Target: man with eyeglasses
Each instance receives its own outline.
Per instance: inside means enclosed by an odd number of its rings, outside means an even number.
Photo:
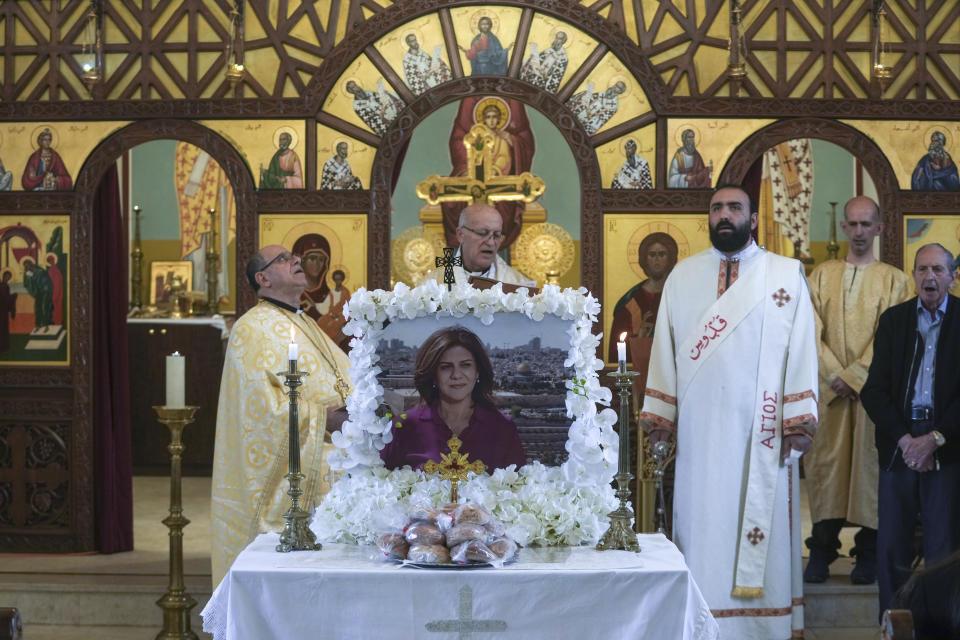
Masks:
[[[466,207],[460,215],[456,236],[460,244],[456,255],[462,259],[462,267],[454,267],[456,284],[466,283],[470,276],[478,276],[516,285],[535,286],[536,282],[529,279],[517,270],[512,268],[497,254],[503,239],[502,227],[503,223],[501,215],[498,210],[488,204],[479,202]],[[418,284],[423,284],[432,280],[443,283],[444,268],[440,267],[427,273]]]
[[[240,551],[259,533],[283,530],[283,514],[289,505],[287,490],[288,401],[278,371],[287,369],[291,343],[297,345],[297,369],[309,372],[299,390],[300,440],[301,467],[304,473],[302,505],[309,510],[330,487],[325,477],[329,470],[324,458],[327,429],[336,429],[345,417],[344,406],[352,387],[348,374],[349,359],[316,323],[300,311],[300,297],[308,282],[299,257],[276,244],[262,248],[250,258],[246,268],[247,280],[257,293],[260,301],[236,321],[231,330],[222,376],[217,420],[212,485],[212,574],[214,586],[219,583]]]

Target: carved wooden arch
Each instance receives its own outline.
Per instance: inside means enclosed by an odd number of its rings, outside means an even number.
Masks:
[[[610,50],[628,67],[646,94],[653,111],[659,113],[670,97],[666,85],[645,54],[621,29],[596,12],[578,4],[563,2],[532,3],[522,0],[493,0],[486,2],[455,0],[411,0],[395,4],[371,16],[362,23],[353,25],[347,37],[325,58],[319,73],[312,78],[301,95],[308,108],[315,113],[319,111],[336,81],[355,59],[380,38],[408,22],[424,15],[460,6],[509,6],[523,9],[517,40],[511,53],[511,63],[508,75],[518,77],[520,64],[512,60],[516,51],[526,52],[530,21],[535,13],[542,13],[565,21],[597,40],[605,51]],[[447,42],[447,55],[452,59],[455,55],[458,63],[459,56],[454,43]]]
[[[253,178],[244,160],[228,142],[212,130],[189,120],[160,119],[136,122],[123,128],[104,139],[87,158],[78,174],[71,220],[71,317],[73,409],[72,439],[73,463],[77,469],[93,469],[92,414],[92,383],[94,379],[92,342],[93,334],[91,305],[93,300],[92,258],[95,240],[92,236],[93,208],[96,192],[108,168],[130,148],[146,142],[162,139],[178,139],[197,146],[210,154],[224,170],[234,190],[237,214],[237,256],[249,255],[255,242],[256,216]],[[91,548],[93,527],[93,479],[85,472],[76,477],[73,506],[80,510],[83,522],[78,523],[82,541],[80,547]],[[242,269],[238,260],[236,272],[238,293],[247,289],[240,286]],[[238,295],[238,307],[251,304]]]
[[[233,189],[236,206],[236,256],[249,256],[256,248],[256,188],[249,166],[233,145],[213,130],[190,120],[170,119],[136,121],[106,137],[89,155],[80,170],[75,187],[76,196],[73,211],[73,240],[76,247],[89,246],[89,238],[78,236],[79,233],[88,233],[92,219],[92,209],[95,193],[107,169],[128,150],[138,145],[155,140],[172,139],[190,143],[209,153],[223,169]],[[247,308],[255,302],[255,295],[241,284],[244,280],[242,262],[238,257],[235,276],[237,283],[237,310]],[[73,286],[89,293],[88,282],[78,283]],[[89,255],[86,255],[83,264],[89,264]]]
[[[752,165],[765,151],[778,144],[796,138],[815,138],[833,143],[847,150],[861,162],[873,179],[886,229],[881,237],[880,254],[882,260],[902,268],[902,236],[899,187],[895,172],[881,149],[865,134],[853,127],[834,120],[815,118],[799,118],[776,122],[760,129],[749,136],[732,154],[720,174],[719,182],[740,183]]]
[[[601,175],[594,148],[587,134],[571,111],[552,94],[511,77],[465,77],[446,83],[425,92],[400,113],[381,140],[371,169],[371,208],[368,229],[371,261],[369,278],[371,287],[389,288],[390,278],[390,213],[391,181],[398,155],[407,143],[416,127],[430,114],[444,105],[477,95],[495,95],[520,101],[542,113],[556,126],[572,151],[579,171],[581,194],[580,232],[581,236],[581,282],[597,296],[602,295],[600,260],[602,227],[601,192]]]

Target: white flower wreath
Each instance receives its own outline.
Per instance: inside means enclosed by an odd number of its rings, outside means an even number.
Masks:
[[[376,376],[380,373],[376,348],[386,320],[475,315],[484,325],[492,324],[496,313],[520,313],[539,323],[548,313],[571,323],[567,331],[570,347],[564,366],[573,368],[573,378],[566,382],[566,410],[573,420],[565,447],[569,458],[559,467],[547,467],[536,461],[521,468],[496,469],[492,475],[473,473],[460,489],[462,499],[483,505],[506,525],[511,536],[521,544],[594,544],[606,528],[607,514],[619,504],[610,483],[617,469],[618,454],[617,415],[610,407],[598,411],[597,405],[610,406],[611,391],[600,385],[597,372],[604,364],[595,355],[601,337],[590,332],[600,310],[599,302],[584,289],[563,289],[547,284],[538,295],[528,296],[526,290],[505,294],[500,284],[482,291],[467,284],[455,285],[451,292],[434,281],[413,289],[400,282],[392,291],[358,289],[347,304],[345,333],[352,336],[350,358],[354,393],[347,398],[348,419],[332,437],[335,448],[328,458],[332,469],[344,472],[315,512],[311,526],[322,541],[374,543],[391,517],[418,503],[444,504],[451,488],[448,482],[408,468],[388,472],[378,454],[391,437],[392,419],[375,415],[384,391]]]

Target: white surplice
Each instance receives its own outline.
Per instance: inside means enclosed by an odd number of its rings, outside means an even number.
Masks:
[[[800,552],[799,484],[795,464],[781,465],[779,458],[782,436],[797,433],[813,434],[816,424],[817,356],[812,305],[802,266],[797,261],[772,254],[752,244],[730,260],[712,248],[678,263],[665,283],[658,316],[641,419],[647,428],[676,429],[677,451],[674,502],[674,538],[721,627],[721,638],[756,639],[787,638],[802,629],[802,590]]]

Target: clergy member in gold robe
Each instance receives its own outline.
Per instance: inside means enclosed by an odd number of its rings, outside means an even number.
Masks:
[[[299,298],[307,282],[299,258],[277,245],[264,247],[248,261],[246,275],[261,300],[241,317],[232,328],[225,358],[218,409],[212,484],[212,575],[214,587],[220,582],[241,550],[260,533],[281,531],[290,500],[287,495],[288,447],[288,401],[279,371],[287,370],[290,343],[297,344],[299,369],[309,372],[300,391],[299,403],[301,467],[303,474],[301,505],[309,511],[329,487],[323,478],[328,469],[323,456],[327,426],[345,417],[342,409],[352,388],[347,372],[350,363],[342,350],[299,308]]]
[[[911,279],[901,271],[874,258],[874,240],[883,230],[877,205],[871,198],[859,196],[846,203],[841,227],[849,239],[849,250],[845,260],[830,260],[815,268],[809,279],[817,323],[820,389],[819,404],[820,430],[804,461],[813,526],[811,537],[806,542],[812,553],[803,577],[806,582],[824,582],[829,574],[828,566],[838,555],[840,531],[845,522],[861,527],[851,553],[857,560],[850,579],[856,584],[871,584],[876,578],[876,552],[878,460],[876,453],[874,427],[859,400],[859,393],[866,380],[873,353],[873,339],[879,317],[885,309],[907,299]]]

